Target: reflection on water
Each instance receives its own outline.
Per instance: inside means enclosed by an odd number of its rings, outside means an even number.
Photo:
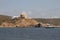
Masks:
[[[50,28],[52,29],[48,28],[47,29],[45,28],[0,28],[0,40],[60,40],[60,28]]]

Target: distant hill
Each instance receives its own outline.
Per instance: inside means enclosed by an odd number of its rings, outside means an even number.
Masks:
[[[4,15],[0,15],[0,24],[5,21],[10,21],[12,17],[10,16]]]
[[[59,25],[60,27],[60,18],[51,18],[47,19],[43,18],[32,18],[38,21],[39,22],[47,23],[55,25]]]
[[[1,18],[4,19],[4,18],[7,19],[8,18],[9,19],[12,17],[10,16],[4,15],[0,15],[0,20]]]

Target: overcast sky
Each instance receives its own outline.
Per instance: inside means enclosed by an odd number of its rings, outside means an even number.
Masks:
[[[28,12],[26,13],[31,17],[37,17],[41,18],[42,16],[42,18],[47,17],[59,17],[60,19],[60,0],[0,0],[0,14],[8,15],[13,16],[17,16],[21,14],[21,12],[26,11],[24,12]]]

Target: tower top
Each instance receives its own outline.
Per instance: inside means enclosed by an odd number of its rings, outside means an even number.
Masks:
[[[20,18],[28,18],[27,13],[24,11],[23,11],[20,16],[22,17]]]

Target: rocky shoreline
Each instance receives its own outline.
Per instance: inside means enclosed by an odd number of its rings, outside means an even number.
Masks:
[[[30,17],[28,17],[28,16],[25,12],[21,12],[23,13],[18,17],[12,17],[12,20],[10,21],[4,21],[0,26],[1,27],[25,27],[23,28],[28,27],[49,27],[51,25],[47,23],[45,23],[45,24],[41,22],[39,22],[35,20]]]

